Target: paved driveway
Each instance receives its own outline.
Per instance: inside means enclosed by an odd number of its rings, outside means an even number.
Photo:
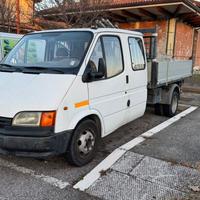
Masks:
[[[108,200],[116,199],[133,200],[149,200],[153,199],[166,200],[185,200],[200,199],[200,122],[199,124],[200,116],[200,109],[195,111],[154,135],[124,154],[109,170],[103,173],[103,175],[88,188],[85,190],[90,194]]]

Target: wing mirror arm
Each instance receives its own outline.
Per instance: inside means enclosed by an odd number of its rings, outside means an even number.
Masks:
[[[98,78],[103,78],[106,74],[106,67],[105,60],[102,58],[100,58],[98,64],[98,72],[96,72],[95,77]]]

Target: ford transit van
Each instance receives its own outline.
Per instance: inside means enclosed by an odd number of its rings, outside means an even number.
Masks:
[[[61,154],[65,154],[69,162],[78,166],[85,165],[93,159],[96,153],[101,138],[107,136],[121,126],[129,122],[142,116],[145,112],[147,101],[147,66],[145,48],[142,34],[137,32],[115,29],[103,29],[74,29],[36,32],[25,35],[8,55],[0,64],[0,85],[1,89],[0,100],[0,153],[5,154],[13,154],[18,156],[39,157],[44,157]],[[160,103],[168,104],[168,110],[173,115],[176,113],[179,95],[179,88],[176,83],[164,93],[170,99]]]

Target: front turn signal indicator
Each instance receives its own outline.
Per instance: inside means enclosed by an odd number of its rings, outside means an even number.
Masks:
[[[54,111],[52,112],[43,112],[41,116],[40,126],[43,127],[47,127],[54,126],[55,124],[56,112]]]

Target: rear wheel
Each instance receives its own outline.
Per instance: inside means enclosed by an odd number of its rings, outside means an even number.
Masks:
[[[100,138],[99,130],[98,129],[94,121],[89,119],[87,119],[79,124],[75,130],[72,137],[70,145],[68,149],[67,156],[69,163],[77,166],[81,166],[85,165],[91,161],[95,156]]]
[[[172,96],[171,103],[168,105],[163,105],[163,107],[164,115],[168,117],[172,117],[176,115],[178,108],[179,97],[179,93],[176,91],[174,91]]]

